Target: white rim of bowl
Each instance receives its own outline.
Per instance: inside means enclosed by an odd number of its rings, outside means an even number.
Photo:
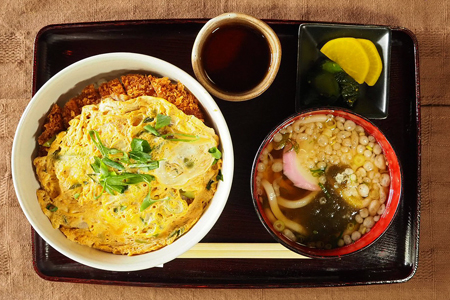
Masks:
[[[71,259],[85,265],[95,268],[111,271],[136,271],[155,267],[173,260],[196,244],[207,234],[217,221],[223,210],[228,199],[232,184],[234,168],[234,153],[230,133],[222,113],[214,100],[199,82],[183,70],[165,61],[148,55],[124,52],[115,52],[88,57],[72,64],[60,71],[47,81],[35,94],[27,106],[21,117],[14,137],[11,157],[12,177],[16,195],[23,212],[34,229],[46,242],[56,250]],[[164,66],[167,73],[178,73],[178,78],[170,78],[182,83],[194,94],[216,124],[223,151],[222,175],[229,180],[220,181],[215,195],[201,217],[191,229],[173,243],[159,250],[135,256],[115,255],[121,263],[116,265],[111,265],[106,262],[94,260],[76,253],[66,253],[62,245],[52,241],[51,235],[41,230],[37,224],[35,219],[28,210],[27,203],[23,200],[23,193],[18,187],[18,179],[20,175],[18,173],[20,157],[16,157],[16,152],[24,142],[24,133],[23,124],[32,110],[39,105],[38,100],[48,89],[57,84],[64,81],[65,77],[88,64],[120,60],[122,59],[140,61],[146,64],[145,68]],[[144,256],[152,256],[153,252],[160,254],[157,258],[144,261],[139,260],[135,262],[133,258]],[[220,202],[214,200],[216,195],[223,193],[224,200]],[[177,247],[178,241],[183,241],[186,246],[183,250]],[[165,249],[169,249],[169,253],[157,252]],[[101,251],[92,248],[88,248],[94,251]],[[105,254],[114,255],[114,254],[105,252]],[[211,209],[212,205],[216,210]],[[203,97],[207,101],[202,101]]]

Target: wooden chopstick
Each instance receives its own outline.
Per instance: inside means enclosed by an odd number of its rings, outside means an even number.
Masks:
[[[199,243],[177,258],[233,258],[256,259],[260,259],[264,258],[271,259],[303,259],[308,257],[297,254],[294,252],[277,243]]]

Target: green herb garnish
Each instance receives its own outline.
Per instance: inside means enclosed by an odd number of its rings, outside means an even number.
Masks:
[[[152,134],[156,136],[161,137],[165,139],[173,141],[188,142],[192,142],[198,140],[199,138],[198,136],[194,135],[179,133],[169,133],[162,135],[157,131],[160,129],[169,125],[171,121],[171,120],[170,116],[167,116],[162,114],[158,114],[156,119],[156,123],[154,127],[150,125],[148,125],[144,126],[144,130],[145,129]],[[180,138],[180,137],[184,137],[185,138]]]
[[[194,135],[179,133],[177,133],[173,132],[175,133],[170,133],[163,135],[161,135],[161,137],[167,140],[173,141],[188,142],[193,142],[198,140],[200,138],[196,135]],[[177,136],[186,137],[188,138],[180,138]]]
[[[153,170],[159,168],[159,161],[152,161],[148,163],[144,163],[132,164],[128,165],[129,168],[136,168],[145,169],[145,171]]]
[[[105,156],[102,160],[103,163],[108,166],[122,171],[126,169],[125,168],[122,164],[112,160],[106,157]]]
[[[326,197],[326,198],[331,199],[332,197],[331,195],[322,183],[320,183],[318,184],[320,188],[321,188],[324,193]]]
[[[52,212],[56,212],[58,209],[59,208],[54,205],[50,203],[48,205],[47,203],[46,209],[47,209]]]
[[[319,177],[323,175],[325,173],[326,167],[322,167],[324,168],[312,169],[310,169],[310,171],[314,177]]]
[[[171,121],[171,120],[170,116],[165,115],[161,114],[158,114],[156,120],[155,129],[157,130],[169,125]]]
[[[221,152],[217,147],[212,147],[214,148],[210,148],[208,151],[213,157],[214,158],[213,165],[217,163],[218,160],[222,157],[222,153]]]
[[[140,139],[134,138],[131,143],[132,152],[133,151],[139,151],[143,152],[148,153],[151,151],[151,148],[147,140]]]
[[[207,183],[206,188],[208,190],[212,189],[211,188],[211,185],[215,182],[212,180],[211,180]]]
[[[143,211],[156,202],[160,201],[169,200],[170,200],[170,197],[168,197],[160,199],[151,199],[150,194],[150,192],[143,201],[140,208],[141,213]]]
[[[143,123],[149,123],[154,121],[154,118],[150,117],[146,117],[143,121]]]
[[[56,138],[56,135],[52,137],[43,144],[44,147],[50,147],[53,142]]]
[[[142,163],[147,163],[151,161],[152,161],[152,156],[149,154],[145,152],[141,151],[130,151],[128,154],[131,159],[138,161]]]
[[[146,125],[145,127],[144,125],[144,129],[146,129],[146,130],[154,135],[159,137],[160,135],[160,134],[155,128],[150,125]]]
[[[80,183],[75,183],[77,184],[73,184],[73,185],[68,188],[70,189],[74,189],[82,186],[81,185]]]
[[[219,169],[218,173],[216,177],[216,180],[219,181],[223,181],[223,175],[220,169]]]

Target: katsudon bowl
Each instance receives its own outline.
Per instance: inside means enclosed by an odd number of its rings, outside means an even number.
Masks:
[[[227,201],[231,187],[233,177],[234,159],[232,143],[229,131],[223,115],[215,102],[205,89],[194,79],[184,71],[169,63],[156,58],[140,54],[126,53],[109,53],[86,58],[67,67],[48,80],[36,93],[27,106],[19,122],[14,139],[11,158],[13,182],[18,200],[25,215],[36,232],[52,247],[72,260],[91,267],[111,271],[136,271],[162,265],[174,259],[199,242],[212,228],[221,214]],[[62,105],[70,99],[80,93],[83,88],[90,84],[119,77],[131,72],[150,74],[160,77],[167,77],[174,82],[181,82],[197,99],[205,114],[205,123],[214,129],[219,138],[219,148],[222,153],[222,169],[223,181],[218,182],[216,192],[201,216],[192,228],[170,244],[160,249],[148,253],[131,256],[108,253],[71,241],[58,229],[53,228],[51,223],[43,212],[36,196],[36,192],[40,187],[33,164],[33,160],[37,155],[37,139],[46,116],[54,102]]]

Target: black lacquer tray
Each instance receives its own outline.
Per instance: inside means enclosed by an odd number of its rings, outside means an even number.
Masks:
[[[109,272],[88,267],[70,260],[52,248],[33,231],[33,262],[36,272],[45,280],[87,283],[164,287],[253,288],[331,286],[403,282],[409,280],[415,273],[418,261],[420,190],[420,111],[417,39],[408,29],[392,27],[389,116],[383,120],[373,120],[384,132],[397,152],[403,167],[404,177],[404,191],[398,213],[388,231],[373,245],[364,251],[341,259],[187,259],[175,259],[162,267],[134,272]],[[233,141],[235,154],[235,171],[233,185],[228,202],[219,220],[202,242],[209,243],[273,243],[273,239],[259,221],[253,206],[250,191],[250,176],[253,159],[261,142],[269,131],[283,119],[295,112],[297,44],[300,21],[283,21],[267,20],[279,37],[282,45],[283,55],[279,73],[272,86],[261,96],[250,101],[235,103],[215,99],[228,123]],[[192,46],[196,35],[206,20],[147,20],[115,22],[51,25],[43,28],[36,37],[34,59],[33,94],[51,77],[65,67],[81,59],[98,54],[112,52],[132,52],[150,55],[168,61],[193,75],[190,59]]]

